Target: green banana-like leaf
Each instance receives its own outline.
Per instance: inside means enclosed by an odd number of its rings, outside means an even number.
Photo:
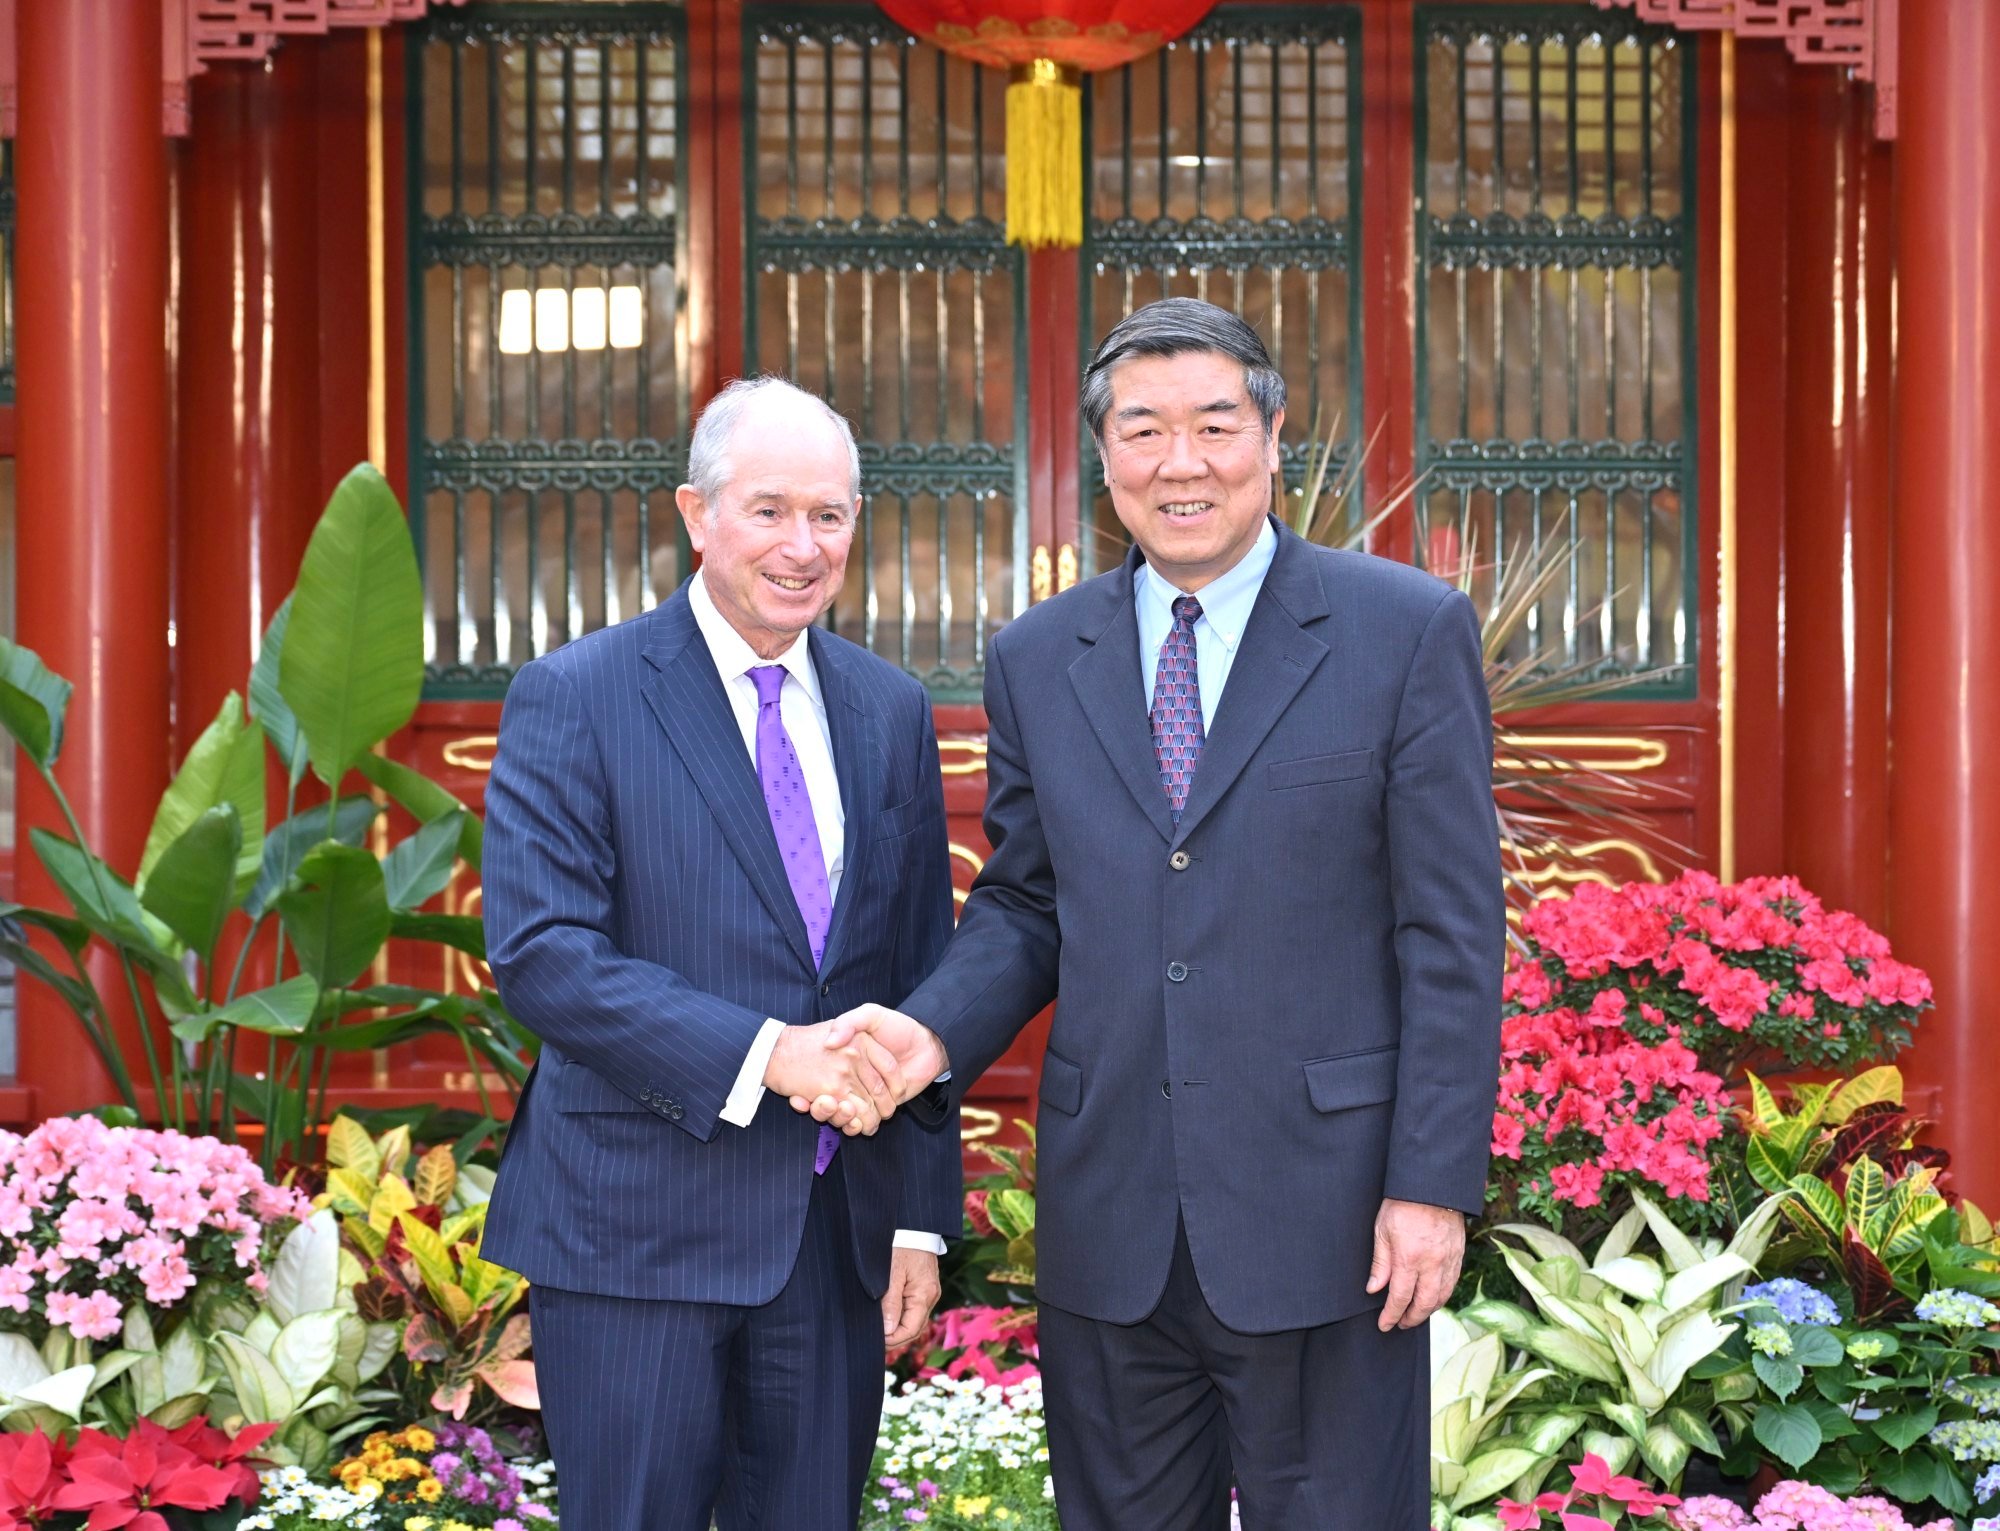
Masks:
[[[175,962],[168,951],[172,933],[147,914],[131,887],[100,859],[62,837],[37,827],[30,832],[31,847],[82,923],[106,939],[143,958],[150,956],[172,966]]]
[[[224,803],[234,805],[240,827],[240,845],[236,864],[232,902],[251,890],[262,856],[265,821],[265,791],[262,740],[245,722],[240,696],[231,691],[211,723],[197,739],[157,807],[135,884],[142,893],[160,857],[208,810]]]
[[[381,865],[368,851],[328,841],[308,853],[298,868],[295,885],[275,900],[286,932],[295,947],[302,972],[312,977],[322,989],[345,987],[367,969],[390,934],[391,914],[385,898]]]
[[[416,914],[398,911],[393,915],[391,932],[396,938],[428,941],[452,947],[483,961],[486,955],[483,920],[477,915]]]
[[[207,960],[235,903],[243,829],[235,805],[226,801],[204,810],[159,856],[141,893],[142,906],[166,924],[190,950]]]
[[[250,713],[287,769],[289,782],[295,786],[302,780],[310,759],[297,721],[279,689],[280,663],[293,600],[289,594],[267,624],[249,682],[248,699]]]
[[[334,789],[361,757],[408,722],[419,700],[423,678],[421,581],[409,528],[393,492],[374,466],[364,463],[352,470],[336,488],[309,543],[300,568],[279,662],[279,689],[303,732],[314,772]]]
[[[202,1043],[217,1026],[225,1024],[278,1036],[293,1036],[302,1032],[314,1013],[320,992],[311,976],[299,975],[273,986],[243,994],[221,1008],[201,1010],[174,1023],[173,1034],[185,1041]]]
[[[324,804],[302,811],[280,823],[265,839],[262,866],[244,907],[253,918],[261,916],[285,887],[311,849],[329,839],[351,846],[361,846],[381,808],[367,796],[356,795],[342,798],[330,816]]]
[[[426,824],[456,810],[464,810],[465,818],[461,821],[458,854],[476,872],[481,871],[483,846],[483,820],[452,793],[418,771],[381,755],[370,754],[363,756],[356,764],[361,774],[419,821]]]
[[[443,890],[450,878],[456,861],[462,823],[459,809],[426,823],[392,850],[382,863],[388,902],[393,910],[412,911]]]
[[[27,754],[43,768],[52,768],[60,754],[68,704],[74,688],[69,681],[47,668],[36,652],[0,636],[0,723]]]

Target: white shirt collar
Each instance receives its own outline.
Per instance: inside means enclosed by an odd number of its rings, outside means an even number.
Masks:
[[[691,611],[725,685],[745,677],[750,669],[771,664],[781,664],[801,685],[816,707],[823,705],[816,674],[810,655],[809,633],[802,631],[783,655],[768,660],[758,655],[722,614],[707,589],[702,574],[698,571],[689,583],[688,592]]]
[[[1267,517],[1254,544],[1236,564],[1199,591],[1203,619],[1227,652],[1234,654],[1276,552],[1276,535]],[[1139,591],[1163,613],[1170,627],[1172,602],[1184,593],[1142,559],[1137,577]]]

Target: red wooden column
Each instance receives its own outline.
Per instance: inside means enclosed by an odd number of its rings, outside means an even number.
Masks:
[[[1890,150],[1873,137],[1868,93],[1833,70],[1793,68],[1786,354],[1784,591],[1785,803],[1783,866],[1828,901],[1879,925],[1887,913],[1891,363],[1889,258],[1893,216]]]
[[[135,869],[168,768],[166,303],[168,248],[166,149],[161,130],[160,0],[68,0],[18,7],[17,260],[18,636],[76,684],[59,774],[87,837],[115,868]],[[111,1090],[65,1007],[38,983],[20,985],[20,1071],[44,1114],[102,1103]],[[20,883],[24,903],[49,904],[59,898],[26,846],[33,826],[67,832],[40,781],[24,769],[19,796]],[[122,988],[109,968],[97,980],[114,1010]]]
[[[264,627],[289,590],[325,493],[319,464],[318,352],[317,50],[309,44],[279,48],[267,68],[223,67],[199,76],[192,86],[193,135],[181,150],[178,402],[180,427],[174,587],[177,758],[208,723],[229,690],[242,691]]]
[[[2000,992],[1991,975],[1992,876],[2000,861],[2000,797],[1991,786],[2000,746],[2000,525],[1992,513],[1993,486],[2000,480],[2000,290],[1991,261],[2000,247],[2000,41],[2000,8],[1985,0],[1904,0],[1901,11],[1902,83],[1896,195],[1899,330],[1892,667],[1893,749],[1890,825],[1890,928],[1899,955],[1929,970],[1939,1005],[1913,1055],[1917,1075],[1938,1087],[1944,1138],[1956,1153],[1957,1188],[1985,1206],[2000,1204],[2000,1140],[1990,1130],[1992,1083],[2000,1066]]]

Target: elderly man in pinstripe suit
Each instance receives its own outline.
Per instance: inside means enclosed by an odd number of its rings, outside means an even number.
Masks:
[[[486,1256],[529,1277],[536,1358],[568,1531],[827,1531],[853,1527],[879,1418],[885,1348],[915,1337],[939,1292],[936,1257],[961,1221],[957,1122],[888,1118],[907,1086],[894,1056],[865,1033],[833,1047],[827,1021],[865,1000],[901,1000],[937,963],[953,921],[941,780],[928,697],[919,682],[813,624],[839,592],[858,508],[859,462],[846,422],[812,395],[772,378],[731,384],[701,417],[678,502],[704,569],[660,608],[526,665],[509,690],[489,792],[484,894],[489,951],[504,1000],[545,1044],[509,1139],[487,1226]],[[813,1099],[840,1103],[837,1131],[800,1112]]]

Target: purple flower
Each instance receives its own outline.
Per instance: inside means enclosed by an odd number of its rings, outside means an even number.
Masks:
[[[936,1499],[940,1492],[939,1486],[927,1479],[921,1479],[918,1485],[919,1493],[926,1499]]]
[[[928,1520],[927,1514],[923,1509],[912,1508],[904,1512],[905,1520],[911,1522],[923,1522]]]
[[[1795,1279],[1781,1277],[1751,1286],[1743,1292],[1744,1301],[1765,1303],[1774,1308],[1785,1323],[1797,1325],[1825,1326],[1838,1322],[1839,1314],[1832,1301],[1814,1287]]]

